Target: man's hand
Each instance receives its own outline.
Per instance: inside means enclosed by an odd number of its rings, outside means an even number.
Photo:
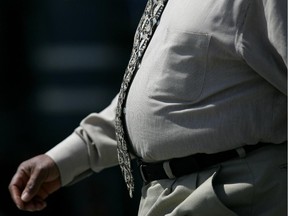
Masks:
[[[10,192],[12,198],[17,207],[22,210],[31,211],[39,211],[45,208],[47,204],[46,205],[45,199],[52,193],[59,189],[61,186],[60,174],[57,166],[54,162],[48,155],[42,154],[25,161],[20,164],[10,183],[8,188]]]

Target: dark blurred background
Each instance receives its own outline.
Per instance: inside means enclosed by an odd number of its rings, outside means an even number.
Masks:
[[[16,0],[0,0],[0,102],[0,138],[1,142],[0,155],[0,216],[49,216],[55,214],[69,216],[122,216],[136,216],[140,197],[140,180],[136,172],[136,193],[134,198],[130,199],[120,172],[119,167],[114,167],[92,176],[72,186],[63,188],[48,198],[48,206],[44,211],[33,213],[19,211],[12,202],[8,190],[8,185],[19,164],[24,160],[48,150],[68,136],[79,124],[82,119],[92,112],[98,112],[107,106],[118,91],[124,71],[129,59],[134,33],[147,0]]]

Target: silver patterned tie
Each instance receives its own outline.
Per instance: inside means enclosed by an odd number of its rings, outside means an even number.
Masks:
[[[131,56],[127,67],[125,71],[119,94],[118,98],[118,102],[116,112],[115,125],[117,144],[117,148],[119,164],[131,198],[134,188],[134,182],[131,165],[131,160],[126,140],[127,136],[124,127],[124,109],[126,97],[132,80],[134,75],[138,69],[140,65],[142,57],[151,38],[158,24],[163,11],[166,4],[168,0],[148,0],[148,1],[135,33],[133,46]]]

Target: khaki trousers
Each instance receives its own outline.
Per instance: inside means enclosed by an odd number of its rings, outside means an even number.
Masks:
[[[143,186],[141,200],[139,208],[138,216],[237,216],[287,216],[287,144],[272,145],[266,146],[250,153],[242,158],[239,158],[219,164],[197,173],[195,173],[172,180],[161,180],[155,181]]]

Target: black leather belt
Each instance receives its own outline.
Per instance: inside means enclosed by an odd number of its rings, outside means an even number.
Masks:
[[[196,172],[204,169],[210,166],[239,157],[241,157],[242,153],[244,157],[248,153],[257,149],[264,146],[266,144],[261,143],[254,145],[247,145],[240,148],[217,153],[213,154],[208,154],[200,153],[193,155],[181,158],[175,158],[167,161],[163,161],[154,163],[147,163],[139,160],[139,165],[140,173],[144,182],[148,183],[154,180],[167,179],[171,179],[175,178]]]

